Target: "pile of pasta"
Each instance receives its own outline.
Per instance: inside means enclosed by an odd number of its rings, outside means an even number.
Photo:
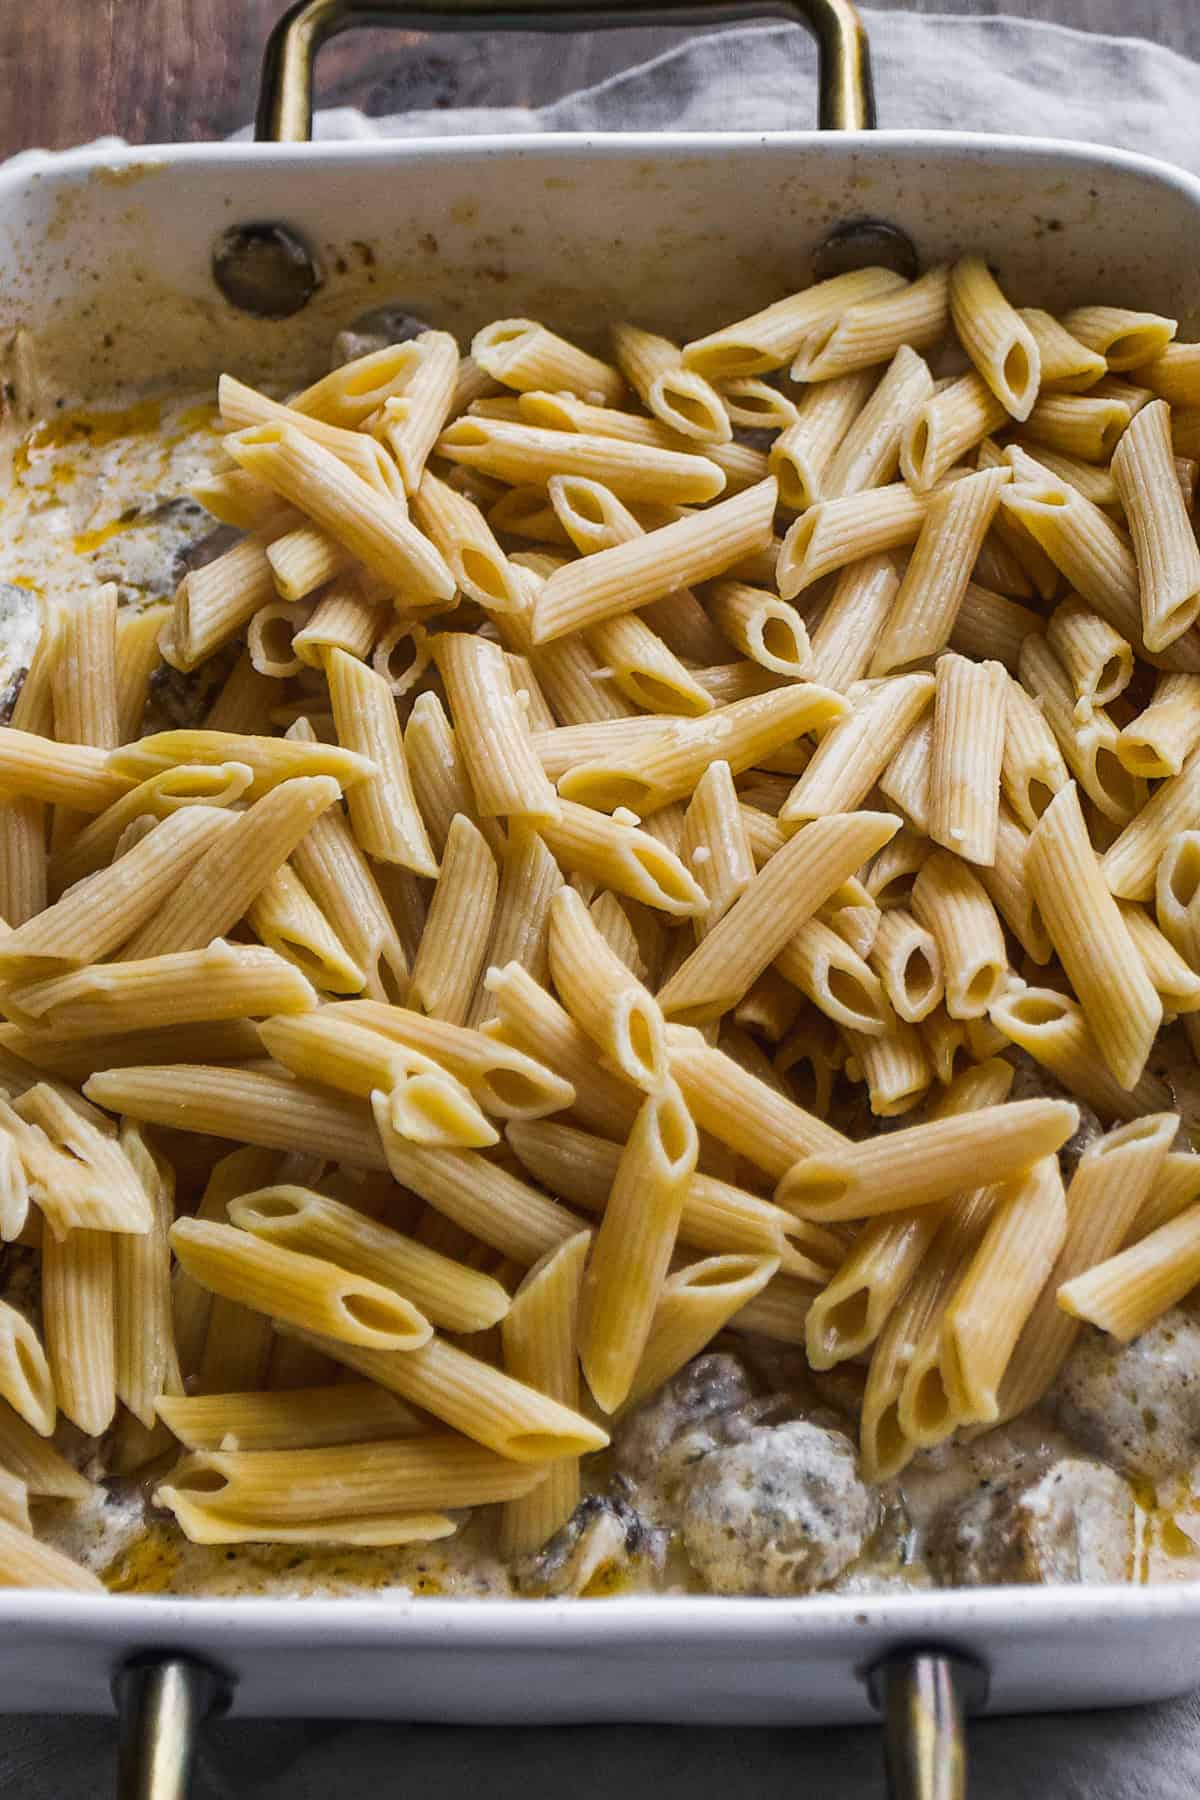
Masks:
[[[184,578],[172,603],[126,612],[103,586],[49,618],[0,745],[0,1235],[40,1253],[40,1306],[0,1308],[0,1580],[99,1585],[29,1530],[28,1497],[82,1498],[90,1489],[60,1431],[88,1434],[91,1474],[148,1471],[155,1497],[194,1542],[411,1544],[452,1534],[466,1509],[497,1504],[503,1553],[535,1552],[578,1505],[581,1458],[607,1445],[612,1424],[729,1327],[804,1348],[814,1369],[861,1365],[863,1470],[882,1481],[927,1445],[1013,1417],[1046,1393],[1084,1320],[1128,1340],[1200,1279],[1200,1159],[1176,1148],[1180,1121],[1153,1054],[1163,1024],[1196,1040],[1200,979],[1200,561],[1191,511],[1200,447],[1200,345],[1176,343],[1174,320],[1109,306],[1015,310],[979,257],[907,281],[879,267],[838,276],[685,346],[621,323],[607,362],[527,319],[487,325],[466,354],[438,329],[357,357],[283,403],[223,376],[224,466],[193,491],[241,539]],[[159,658],[186,677],[225,672],[199,725],[153,730]],[[1015,1046],[1044,1071],[1040,1092],[1014,1100]],[[1105,1128],[1064,1164],[1083,1104]]]

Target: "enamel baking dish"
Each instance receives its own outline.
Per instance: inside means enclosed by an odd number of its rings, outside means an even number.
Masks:
[[[39,407],[63,392],[101,397],[131,379],[210,383],[221,368],[296,380],[324,354],[335,329],[370,307],[394,301],[462,335],[497,315],[535,315],[587,336],[622,314],[687,337],[747,313],[808,280],[832,231],[850,254],[860,220],[882,220],[912,241],[923,265],[982,247],[1017,301],[1062,306],[1104,296],[1177,315],[1188,337],[1200,319],[1200,182],[1161,163],[1095,147],[974,135],[873,130],[865,46],[846,0],[810,0],[798,7],[821,45],[823,129],[759,135],[569,135],[311,144],[300,140],[26,156],[0,175],[0,340],[24,327],[39,345]],[[186,1661],[216,1669],[238,1712],[528,1722],[639,1720],[774,1724],[867,1718],[875,1699],[927,1742],[951,1730],[960,1701],[1005,1710],[1110,1705],[1178,1694],[1200,1682],[1200,1583],[1157,1588],[1011,1589],[799,1600],[650,1599],[550,1602],[81,1599],[25,1593],[0,1594],[0,1705],[10,1710],[107,1711],[122,1666],[148,1657],[152,1673],[119,1684],[137,1719],[182,1724],[214,1698]],[[307,0],[275,34],[267,61],[259,136],[306,137],[312,53],[332,30],[403,13],[359,0]],[[558,17],[507,12],[491,23],[570,25],[661,20],[670,10],[628,5],[621,20],[557,1]],[[478,25],[496,0],[460,0],[449,19],[406,13],[408,24]],[[866,1677],[889,1654],[896,1659],[873,1686]]]

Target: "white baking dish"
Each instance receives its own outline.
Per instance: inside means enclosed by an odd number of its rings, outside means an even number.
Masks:
[[[871,213],[904,229],[927,263],[983,246],[1016,298],[1057,305],[1104,297],[1178,314],[1188,330],[1200,319],[1200,182],[1161,163],[1093,147],[962,134],[800,131],[780,135],[548,136],[304,145],[189,146],[30,158],[0,174],[0,339],[25,326],[39,339],[43,406],[63,392],[103,395],[125,381],[169,377],[208,383],[220,369],[297,375],[325,352],[334,328],[365,308],[392,299],[462,332],[497,314],[532,314],[587,335],[623,313],[692,336],[806,281],[812,256],[833,225]],[[740,1601],[701,1598],[591,1602],[82,1600],[32,1594],[0,1594],[0,1707],[17,1710],[106,1711],[114,1671],[135,1652],[186,1652],[218,1664],[235,1678],[237,1711],[520,1722],[619,1719],[745,1724],[852,1720],[870,1712],[862,1674],[885,1650],[931,1644],[967,1650],[989,1667],[993,1710],[1104,1705],[1174,1695],[1200,1682],[1200,1583],[1161,1588],[998,1590],[872,1598]],[[325,282],[304,310],[272,323],[235,311],[213,286],[209,252],[219,232],[247,220],[285,220],[316,249]]]

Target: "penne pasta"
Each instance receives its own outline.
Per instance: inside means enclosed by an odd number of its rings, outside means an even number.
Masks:
[[[987,866],[995,863],[1002,761],[1006,739],[1006,706],[1011,683],[1002,663],[975,662],[951,652],[938,657],[929,771],[929,836],[967,862]]]
[[[515,1379],[576,1411],[579,1405],[578,1326],[580,1288],[591,1237],[582,1231],[540,1260],[520,1284],[504,1320],[501,1333],[506,1371]],[[544,1479],[533,1490],[506,1503],[500,1529],[502,1550],[510,1556],[537,1551],[573,1515],[582,1493],[578,1459],[566,1457],[553,1462]]]
[[[951,319],[964,350],[1007,412],[1019,420],[1027,419],[1035,401],[1040,381],[1040,354],[1030,328],[1008,302],[983,259],[977,256],[961,257],[951,268],[949,300]]]
[[[1164,400],[1157,400],[1139,410],[1113,453],[1112,468],[1134,545],[1138,574],[1143,634],[1147,650],[1160,653],[1189,630],[1200,615],[1200,550],[1188,512],[1175,480],[1169,407]]]
[[[967,1187],[1009,1180],[1060,1149],[1078,1126],[1078,1110],[1069,1103],[1046,1099],[1010,1102],[960,1116],[943,1117],[851,1145],[836,1153],[823,1152],[796,1163],[782,1178],[776,1192],[777,1203],[803,1217],[826,1223],[861,1218],[931,1204]]]
[[[702,443],[727,443],[732,436],[731,422],[719,392],[695,370],[684,368],[681,350],[670,340],[627,323],[615,323],[611,328],[612,343],[619,368],[650,413],[673,431]],[[609,399],[610,404],[620,403],[620,391],[615,400]],[[544,382],[539,386],[564,385]]]

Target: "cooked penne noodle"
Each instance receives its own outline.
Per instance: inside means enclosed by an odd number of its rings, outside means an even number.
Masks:
[[[0,915],[10,927],[19,927],[44,910],[48,899],[44,808],[41,802],[27,797],[0,798]]]
[[[1133,774],[1150,779],[1164,778],[1178,774],[1191,751],[1200,740],[1200,676],[1182,674],[1160,674],[1157,679],[1150,704],[1121,730],[1116,753],[1124,766]]]
[[[695,1039],[680,1036],[669,1027],[670,1067],[698,1127],[776,1180],[801,1157],[845,1144],[841,1134],[738,1065],[732,1057]]]
[[[848,1053],[846,1067],[847,1078],[866,1082],[870,1111],[877,1116],[893,1117],[910,1110],[921,1101],[936,1073],[948,1083],[954,1070],[939,1071],[932,1065],[921,1032],[893,1015],[886,1032],[872,1037],[847,1027],[841,1027]]]
[[[1026,1051],[1070,1091],[1077,1094],[1105,1120],[1127,1120],[1170,1104],[1166,1085],[1146,1075],[1130,1090],[1120,1086],[1106,1065],[1094,1035],[1079,1004],[1068,995],[1046,988],[1031,987],[1003,994],[990,1009],[990,1019],[1013,1042]]]
[[[457,814],[465,817],[482,832],[494,854],[504,854],[504,829],[492,820],[480,821],[475,812],[475,804],[456,736],[437,694],[426,691],[414,704],[404,736],[405,755],[414,794],[437,857],[444,855],[448,833]]]
[[[458,1508],[504,1499],[527,1490],[540,1475],[526,1466],[444,1432],[397,1440],[262,1451],[203,1450],[183,1458],[154,1498],[174,1508],[177,1496],[198,1495],[205,1511],[233,1527],[259,1522],[310,1524],[329,1518],[369,1518],[413,1511],[434,1505]]]
[[[561,796],[611,813],[623,805],[643,818],[690,794],[701,774],[714,760],[727,760],[734,775],[762,763],[803,734],[841,719],[847,709],[841,697],[812,683],[799,683],[717,708],[703,720],[673,721],[668,719],[615,721],[589,729],[565,743],[563,730],[548,735],[536,745],[548,774],[558,777]]]
[[[284,1185],[243,1194],[228,1203],[231,1222],[263,1241],[331,1263],[403,1295],[433,1323],[448,1330],[467,1333],[485,1330],[499,1321],[508,1310],[508,1294],[498,1282],[345,1205],[299,1186]]]
[[[920,492],[931,491],[968,452],[1009,421],[1007,411],[979,373],[971,372],[930,393],[916,412],[908,416],[899,444],[899,467],[904,479]]]
[[[991,1422],[999,1418],[999,1390],[1024,1324],[1029,1317],[1067,1239],[1068,1217],[1057,1158],[1049,1155],[1005,1187],[997,1197],[983,1239],[950,1297],[941,1326],[940,1380],[949,1399],[953,1423]]]
[[[923,836],[928,836],[930,823],[929,804],[930,770],[933,741],[933,718],[928,712],[910,731],[878,779],[880,793],[901,811],[914,829]]]
[[[207,945],[237,923],[272,874],[287,860],[314,820],[340,797],[338,783],[329,776],[286,780],[241,814],[203,810],[219,829],[216,838],[201,853],[156,912],[122,947],[122,961],[134,961]],[[170,825],[188,815],[180,813],[156,826],[144,843],[147,848]]]
[[[492,380],[468,358],[460,359],[456,342],[449,333],[429,330],[403,346],[409,354],[400,377],[400,392],[391,390],[363,424],[383,440],[399,468],[406,492],[412,496],[419,486],[425,463],[447,419],[468,404],[467,391]]]
[[[1133,655],[1131,647],[1109,623],[1072,596],[1055,609],[1046,626],[1046,639],[1063,667],[1077,695],[1075,713],[1078,720],[1085,723],[1095,705],[1105,706],[1125,690],[1133,675]]]
[[[238,1304],[344,1342],[384,1350],[415,1350],[430,1339],[431,1327],[422,1313],[411,1303],[374,1280],[357,1276],[325,1259],[284,1248],[224,1224],[180,1218],[168,1233],[172,1250],[185,1272],[211,1291]]]
[[[117,1403],[115,1376],[114,1270],[112,1236],[105,1231],[74,1229],[60,1240],[48,1232],[42,1243],[42,1317],[45,1348],[59,1409],[82,1430],[97,1437],[106,1430],[114,1416]]]
[[[1020,660],[1020,682],[1040,706],[1043,717],[1054,735],[1073,776],[1104,817],[1122,825],[1145,810],[1146,785],[1123,766],[1116,754],[1120,736],[1114,721],[1103,708],[1092,704],[1082,722],[1078,717],[1074,690],[1066,673],[1043,636],[1034,633],[1023,642]]]
[[[365,993],[378,1000],[403,1001],[408,991],[408,966],[403,947],[370,865],[353,837],[348,820],[333,808],[314,821],[291,857],[298,875],[345,949],[366,975]]]
[[[358,658],[368,657],[384,629],[385,609],[365,593],[361,584],[350,577],[332,582],[319,598],[314,608],[292,638],[292,651],[304,666],[322,669],[326,652],[335,648]]]
[[[1024,435],[1031,441],[1035,458],[1042,446],[1090,464],[1105,464],[1111,458],[1132,416],[1130,407],[1119,398],[1091,393],[1058,393],[1040,398],[1024,423]]]
[[[1059,744],[1036,699],[1018,681],[1010,680],[1005,691],[1004,742],[1001,769],[1001,785],[1004,799],[1018,823],[1027,830],[1032,830],[1052,798],[1070,779]]]
[[[900,582],[889,556],[873,555],[843,568],[833,594],[811,636],[811,655],[807,674],[811,680],[844,693],[865,675],[881,633],[895,601]]]
[[[790,397],[767,381],[754,377],[742,377],[721,383],[718,394],[730,424],[745,429],[784,430],[796,419],[796,404]]]
[[[392,1126],[383,1097],[375,1099],[376,1122],[392,1175],[451,1221],[525,1267],[579,1229],[579,1219],[474,1150],[428,1149],[400,1136]]]
[[[698,1156],[697,1131],[677,1086],[670,1080],[644,1100],[622,1154],[584,1276],[580,1299],[579,1354],[584,1375],[599,1406],[610,1414],[627,1399],[646,1344],[675,1243],[680,1217]]]
[[[1002,758],[1005,744],[1007,690],[1012,686],[1004,666],[997,662],[973,662],[952,652],[941,655],[936,663],[936,690],[929,772],[929,837],[968,862],[989,866],[995,861]]]
[[[186,490],[188,496],[221,523],[251,532],[279,512],[279,502],[269,485],[244,471],[233,469],[212,472],[190,483]]]
[[[864,268],[824,281],[800,293],[790,295],[743,320],[687,344],[683,351],[683,364],[714,380],[765,373],[782,366],[795,356],[809,333],[825,320],[840,317],[847,308],[907,286],[901,277],[885,268]]]
[[[284,1391],[230,1393],[215,1395],[162,1395],[156,1410],[173,1435],[190,1450],[221,1450],[248,1452],[317,1448],[337,1444],[357,1444],[422,1435],[429,1428],[399,1398],[369,1383],[340,1382],[335,1385]]]
[[[550,910],[549,961],[553,982],[571,1017],[625,1078],[650,1093],[658,1090],[666,1074],[666,1055],[663,1019],[659,1005],[608,946],[577,893],[563,886],[554,896]]]
[[[838,1152],[823,1152],[796,1163],[782,1178],[776,1192],[777,1203],[801,1216],[824,1222],[862,1218],[939,1201],[968,1186],[1009,1180],[1060,1149],[1078,1126],[1078,1109],[1070,1103],[1046,1099],[1010,1102],[960,1116],[943,1117],[850,1145]]]
[[[698,716],[710,712],[714,703],[707,691],[638,613],[630,613],[599,622],[589,633],[588,643],[623,694],[636,706],[658,713]]]
[[[86,744],[59,743],[14,726],[0,727],[0,791],[6,796],[22,796],[92,814],[101,812],[124,794],[132,783],[110,765],[104,749]]]
[[[1143,901],[1154,897],[1156,871],[1165,851],[1177,835],[1200,824],[1200,756],[1191,752],[1179,773],[1163,782],[1104,854],[1100,869],[1110,890],[1120,898]],[[0,961],[4,946],[0,945]]]
[[[533,639],[538,645],[658,600],[682,587],[720,575],[770,541],[777,496],[776,482],[770,477],[730,499],[568,564],[551,575],[536,598],[533,619]],[[597,477],[613,485],[601,471]]]
[[[38,980],[98,961],[127,939],[150,919],[214,844],[215,838],[232,819],[209,807],[184,808],[161,821],[133,850],[73,886],[62,898],[0,942],[0,972],[7,983]]]
[[[1023,523],[1065,576],[1070,586],[1123,637],[1158,666],[1191,673],[1200,668],[1200,657],[1193,628],[1172,642],[1164,651],[1147,653],[1143,637],[1136,558],[1126,538],[1105,513],[1067,483],[1048,474],[1040,485],[1021,479],[1002,494],[1002,509]]]
[[[898,829],[898,821],[888,814],[852,813],[811,820],[772,858],[661,990],[658,998],[664,1012],[688,1023],[704,1023],[730,1009],[835,889],[867,861]]]
[[[261,475],[281,496],[331,536],[370,571],[419,602],[450,600],[454,591],[454,578],[434,546],[410,523],[402,498],[375,489],[327,448],[286,423],[252,426],[224,440],[238,465]]]
[[[522,590],[480,509],[468,498],[454,490],[426,469],[413,500],[414,519],[441,553],[462,592],[490,612],[504,612],[518,609],[522,603]]]
[[[484,818],[519,816],[537,821],[553,820],[559,814],[556,795],[539,762],[501,649],[487,640],[462,633],[441,633],[434,641],[434,657],[446,687],[460,751],[480,815]]]
[[[1200,1277],[1200,1207],[1191,1207],[1124,1250],[1062,1284],[1058,1290],[1058,1303],[1071,1317],[1095,1325],[1126,1344],[1142,1333],[1194,1287]]]
[[[1155,909],[1159,926],[1175,948],[1193,968],[1200,966],[1200,831],[1189,830],[1178,833],[1170,839],[1158,864],[1155,887]]]
[[[1007,477],[1002,469],[993,469],[966,476],[930,496],[917,542],[890,615],[877,642],[871,664],[872,674],[884,674],[930,656],[947,645],[982,543],[993,518]]]
[[[246,920],[261,942],[321,990],[344,995],[361,992],[366,984],[366,971],[356,964],[295,872],[286,863],[277,870],[247,910]],[[266,1009],[271,1012],[299,1009],[296,999],[291,1005],[273,1005]]]
[[[1017,419],[1026,420],[1036,399],[1040,380],[1040,357],[1037,344],[1027,324],[1006,299],[982,257],[972,255],[959,258],[950,273],[950,316],[963,348],[1007,412]]]
[[[1120,902],[1119,908],[1124,924],[1142,959],[1147,973],[1163,1004],[1165,1014],[1190,1013],[1200,1008],[1200,975],[1141,907],[1129,902]],[[1191,932],[1185,941],[1191,949]]]
[[[203,720],[205,730],[250,735],[262,730],[277,696],[277,691],[272,681],[255,670],[247,653],[242,651]]]
[[[847,696],[851,710],[822,736],[815,755],[781,809],[778,818],[786,826],[832,814],[850,812],[861,804],[934,698],[935,678],[922,672],[880,682]]]
[[[428,876],[437,873],[437,866],[414,795],[394,700],[384,679],[352,655],[334,647],[325,657],[325,667],[339,743],[373,763],[374,773],[350,788],[347,798],[354,833],[366,854]]]
[[[277,536],[264,547],[277,596],[283,601],[296,602],[306,598],[339,576],[347,576],[352,559],[348,551],[326,532],[311,524],[303,523]]]
[[[1003,799],[998,810],[995,860],[992,865],[977,868],[978,877],[997,912],[1031,960],[1037,965],[1049,962],[1053,953],[1045,927],[1026,880],[1025,873],[1028,834]]]
[[[171,612],[168,601],[135,607],[127,606],[117,610],[114,627],[113,674],[116,714],[116,731],[114,742],[121,743],[139,734],[149,697],[151,677],[159,664],[158,638]]]
[[[374,766],[365,758],[343,748],[290,732],[285,738],[248,735],[205,728],[162,731],[123,746],[110,757],[110,765],[133,782],[142,782],[154,775],[181,764],[242,764],[251,768],[253,779],[243,798],[257,800],[280,783],[298,777],[332,776],[344,788],[371,776]]]
[[[729,765],[725,760],[711,763],[698,781],[687,809],[679,854],[681,860],[707,898],[707,909],[694,914],[694,930],[699,941],[714,927],[754,879],[755,866],[743,816]]]
[[[1149,652],[1162,652],[1193,625],[1200,614],[1200,551],[1189,515],[1173,474],[1170,409],[1165,401],[1157,400],[1139,410],[1113,453],[1112,467],[1131,534],[1137,563],[1144,641]]]
[[[936,937],[903,907],[896,906],[881,914],[869,957],[870,964],[883,985],[888,1000],[901,1020],[914,1024],[925,1018],[944,997],[944,977],[942,955]]]
[[[152,1214],[149,1232],[113,1234],[114,1375],[117,1397],[148,1430],[156,1423],[156,1401],[161,1395],[182,1393],[183,1383],[174,1340],[170,1254],[168,1235],[174,1216],[175,1173],[166,1158],[147,1144],[138,1126],[125,1121],[120,1130],[120,1147],[146,1192]]]
[[[136,962],[96,965],[7,992],[5,1012],[26,1031],[47,1031],[60,1038],[78,1038],[208,1020],[260,1017],[315,1007],[318,998],[304,976],[269,949],[215,940],[204,948]]]
[[[1076,339],[1103,357],[1109,370],[1122,370],[1136,368],[1162,354],[1170,343],[1178,326],[1175,320],[1160,315],[1111,306],[1094,305],[1077,307],[1064,316],[1063,325]]]
[[[782,1210],[743,1189],[697,1171],[688,1185],[679,1226],[680,1241],[715,1254],[745,1253],[776,1258],[789,1273],[811,1277],[841,1254],[838,1241],[818,1228],[807,1228]],[[621,1146],[551,1121],[516,1122],[510,1129],[508,1140],[520,1159],[541,1182],[589,1213],[604,1211],[621,1156]]]
[[[218,380],[218,398],[224,426],[241,441],[248,430],[252,435],[257,428],[291,429],[302,440],[316,445],[344,465],[383,498],[395,501],[402,509],[406,509],[405,492],[394,464],[370,435],[345,428],[272,399],[225,373]],[[277,485],[262,471],[269,486]]]
[[[710,616],[721,632],[740,653],[774,672],[797,678],[812,673],[812,656],[807,629],[796,609],[765,590],[739,582],[725,580],[715,584],[709,595]]]
[[[558,431],[511,420],[459,417],[439,437],[436,452],[450,462],[465,464],[515,485],[544,484],[553,474],[576,474],[599,480],[625,500],[689,504],[712,500],[726,488],[726,474],[705,455],[575,431]]]
[[[800,515],[790,526],[779,551],[776,578],[781,596],[789,601],[824,576],[847,565],[914,542],[921,532],[929,502],[901,481],[857,494],[821,501]]]
[[[1103,355],[1074,336],[1064,323],[1050,313],[1038,308],[1019,308],[1020,317],[1028,328],[1038,348],[1041,370],[1040,392],[1073,392],[1090,387],[1106,373],[1108,365]]]
[[[719,393],[696,371],[684,368],[681,350],[670,340],[626,323],[615,323],[610,329],[616,359],[621,371],[650,413],[675,432],[704,443],[727,443],[732,435],[730,419]],[[567,384],[543,382],[537,385],[547,388]],[[619,404],[620,391],[608,402]]]
[[[579,1377],[577,1351],[580,1284],[592,1236],[582,1231],[540,1260],[521,1283],[503,1322],[501,1335],[506,1371],[515,1379],[576,1411],[579,1405]],[[551,1465],[544,1479],[531,1492],[508,1501],[501,1519],[500,1539],[503,1552],[509,1556],[532,1553],[540,1548],[573,1514],[581,1496],[580,1472],[577,1458],[561,1458]]]
[[[261,1041],[278,1062],[298,1076],[368,1100],[378,1089],[394,1129],[414,1142],[436,1147],[486,1147],[498,1142],[498,1134],[484,1117],[463,1085],[429,1056],[380,1036],[345,1014],[323,1008],[311,1015],[273,1018],[260,1027]]]
[[[626,393],[621,372],[562,338],[538,322],[525,319],[500,319],[486,326],[473,337],[470,355],[476,365],[498,382],[519,393],[538,390],[567,391],[596,406],[618,406]]]
[[[176,1525],[190,1542],[207,1546],[263,1542],[281,1544],[392,1547],[431,1543],[455,1534],[455,1519],[443,1513],[395,1514],[386,1511],[366,1517],[340,1515],[296,1523],[281,1523],[274,1508],[267,1506],[258,1516],[230,1517],[203,1500],[197,1500],[168,1482],[155,1489],[155,1501],[174,1513]],[[200,1476],[206,1487],[211,1478],[207,1469]]]
[[[69,843],[55,852],[49,872],[60,892],[111,862],[123,832],[129,824],[148,815],[161,819],[183,807],[199,805],[221,808],[234,806],[248,792],[254,773],[246,764],[235,763],[180,765],[162,770],[137,785],[81,829]]]
[[[1090,1146],[1081,1157],[1066,1192],[1066,1232],[1056,1262],[1022,1330],[998,1392],[995,1417],[1008,1418],[1038,1402],[1056,1378],[1078,1335],[1080,1325],[1057,1302],[1060,1287],[1117,1253],[1135,1222],[1141,1227],[1145,1206],[1150,1203],[1177,1125],[1174,1114],[1158,1114],[1120,1127]]]
[[[933,394],[933,381],[926,363],[912,348],[901,345],[870,397],[849,427],[824,470],[823,482],[829,496],[843,496],[892,483],[899,473],[902,438],[910,419]]]
[[[692,871],[686,863],[647,833],[608,815],[570,801],[561,801],[559,819],[541,826],[541,835],[547,847],[564,869],[590,877],[615,891],[675,917],[700,919],[706,915],[707,898],[700,870]]]
[[[810,1309],[806,1329],[806,1347],[811,1367],[824,1370],[859,1356],[872,1345],[921,1268],[945,1215],[940,1207],[923,1207],[881,1216],[865,1226]],[[946,1118],[1000,1104],[1007,1099],[1013,1076],[1010,1065],[994,1060],[971,1068],[940,1096],[931,1109],[931,1117]]]
[[[665,1280],[626,1404],[635,1405],[648,1397],[708,1345],[719,1332],[746,1309],[779,1272],[778,1260],[768,1257],[728,1254],[709,1258],[680,1270]]]
[[[34,1328],[21,1312],[6,1302],[0,1300],[0,1396],[35,1432],[48,1438],[55,1427],[58,1404],[54,1384],[46,1354]]]
[[[1127,1241],[1134,1242],[1190,1207],[1200,1196],[1200,1161],[1193,1152],[1168,1152],[1159,1165],[1147,1196],[1139,1207]]]
[[[369,1111],[360,1104],[283,1075],[253,1068],[178,1063],[165,1066],[124,1066],[98,1070],[84,1083],[94,1104],[144,1122],[289,1151],[307,1152],[357,1168],[384,1169],[387,1165],[383,1150],[371,1129]]]
[[[57,1590],[92,1595],[105,1594],[104,1585],[96,1575],[52,1545],[42,1542],[6,1517],[0,1519],[0,1588]]]
[[[611,1137],[626,1137],[639,1105],[637,1089],[597,1061],[593,1041],[571,1015],[516,961],[489,969],[484,984],[494,1003],[498,1019],[489,1024],[487,1035],[498,1037],[498,1041],[512,1044],[552,1068],[576,1090],[572,1111],[581,1122]]]
[[[802,926],[773,960],[777,971],[834,1022],[869,1036],[882,1036],[893,1023],[891,1009],[879,979],[868,963],[825,922],[815,917]]]
[[[824,481],[826,469],[869,398],[874,384],[874,371],[865,369],[817,383],[804,391],[797,405],[797,419],[775,438],[768,453],[768,468],[779,484],[779,505],[798,512],[831,495]]]
[[[816,327],[801,344],[790,369],[793,381],[819,382],[888,361],[903,345],[918,351],[935,345],[949,330],[949,268],[941,264],[907,285],[853,305]]]
[[[535,1059],[480,1032],[432,1018],[410,1010],[368,1001],[347,1003],[335,1008],[333,1017],[345,1019],[430,1057],[466,1085],[479,1105],[490,1114],[509,1119],[530,1119],[574,1105],[576,1094],[570,1083]]]
[[[1073,783],[1056,795],[1030,836],[1025,865],[1030,885],[1050,938],[1095,1035],[1106,1064],[1123,1087],[1132,1088],[1141,1075],[1162,1017],[1162,1006],[1105,881],[1088,836]]]
[[[479,830],[461,813],[451,822],[440,872],[430,905],[425,929],[411,973],[410,994],[413,1004],[433,1017],[455,1024],[465,1024],[487,949],[496,902],[499,879],[495,859]]]

